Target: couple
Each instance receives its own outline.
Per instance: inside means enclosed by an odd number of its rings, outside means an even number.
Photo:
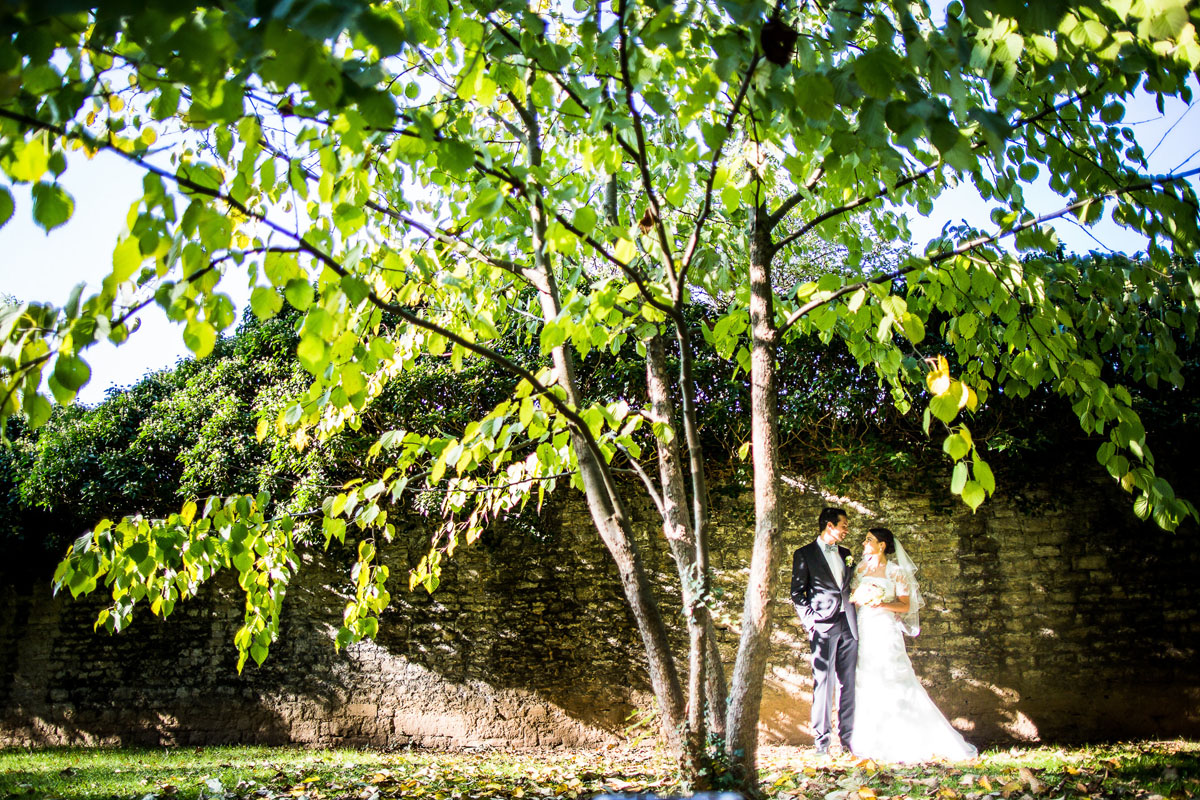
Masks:
[[[835,680],[840,689],[838,721],[842,746],[858,757],[890,762],[916,762],[937,759],[961,760],[976,757],[976,750],[953,728],[929,698],[913,670],[906,651],[902,632],[914,637],[919,632],[918,612],[922,602],[914,574],[916,569],[893,534],[885,528],[872,528],[864,540],[862,562],[854,567],[850,550],[838,545],[848,533],[848,519],[843,509],[825,508],[818,517],[819,538],[795,551],[790,594],[811,643],[813,680],[812,724],[817,752],[827,753],[831,737],[831,718]]]

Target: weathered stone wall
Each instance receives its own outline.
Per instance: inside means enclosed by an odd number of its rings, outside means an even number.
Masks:
[[[44,578],[28,589],[6,583],[0,600],[0,743],[284,743],[402,745],[579,745],[619,737],[631,712],[650,705],[639,644],[616,577],[580,500],[561,500],[543,515],[541,537],[500,528],[455,553],[434,596],[405,590],[405,575],[422,553],[428,534],[415,523],[382,553],[398,583],[377,640],[334,652],[331,641],[341,613],[350,549],[310,555],[289,594],[280,637],[265,665],[236,674],[232,637],[242,618],[237,586],[218,580],[196,601],[182,604],[167,622],[140,614],[131,629],[115,637],[91,632],[99,602],[51,598]],[[948,717],[976,743],[1145,736],[1200,735],[1200,678],[1195,667],[1200,639],[1200,550],[1194,529],[1170,535],[1131,517],[1124,497],[1103,476],[1074,474],[1050,489],[1001,493],[973,516],[945,494],[863,482],[842,498],[792,475],[785,478],[786,555],[778,584],[777,625],[762,714],[763,741],[808,743],[808,647],[786,597],[791,551],[812,538],[819,508],[833,503],[848,508],[856,548],[866,527],[884,523],[898,534],[921,569],[923,632],[909,647],[917,670]],[[723,648],[731,665],[753,527],[753,500],[748,490],[729,485],[714,493],[713,561],[724,596]],[[674,570],[648,507],[635,508],[644,556],[666,598]]]

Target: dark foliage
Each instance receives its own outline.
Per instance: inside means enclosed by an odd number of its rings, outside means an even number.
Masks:
[[[490,363],[478,359],[456,374],[446,359],[428,356],[392,382],[364,412],[361,426],[299,452],[274,436],[259,444],[254,432],[260,419],[273,421],[289,397],[304,389],[309,381],[295,360],[295,316],[260,321],[248,314],[235,335],[219,342],[211,356],[148,375],[131,388],[114,390],[95,408],[58,408],[48,425],[33,433],[11,420],[12,447],[0,449],[0,540],[12,564],[24,563],[26,555],[46,564],[99,519],[132,514],[163,516],[189,497],[268,491],[280,510],[298,512],[318,507],[323,496],[350,477],[370,471],[365,451],[380,433],[390,428],[455,435],[510,394],[514,380]],[[789,343],[780,357],[780,454],[790,468],[840,486],[859,476],[887,480],[921,471],[942,481],[948,460],[922,431],[919,413],[899,414],[872,372],[860,370],[842,344],[800,339]],[[1080,429],[1077,418],[1062,399],[1045,392],[1017,399],[998,391],[971,424],[1001,472],[1030,479],[1052,476],[1065,460],[1089,461],[1099,441]],[[702,441],[720,483],[749,481],[749,468],[736,454],[749,437],[749,388],[746,375],[707,348],[701,348],[694,366]],[[1200,403],[1191,392],[1166,386],[1140,393],[1137,407],[1160,453],[1160,467],[1176,478],[1197,444]],[[644,364],[630,343],[618,355],[594,349],[580,364],[581,385],[588,396],[640,405],[645,397]],[[500,345],[507,356],[533,369],[543,363],[535,345],[514,337]],[[1194,345],[1182,345],[1186,382],[1200,381],[1200,359]],[[697,341],[707,317],[704,308],[692,307],[691,320]],[[937,351],[937,342],[925,343],[922,350]]]

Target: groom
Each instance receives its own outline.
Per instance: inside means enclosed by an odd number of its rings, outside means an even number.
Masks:
[[[839,735],[844,749],[849,749],[854,717],[855,670],[858,650],[858,634],[855,608],[849,601],[851,571],[849,550],[837,544],[848,534],[848,520],[845,511],[839,508],[824,508],[818,519],[819,534],[816,540],[795,551],[791,584],[791,597],[811,644],[814,687],[811,718],[817,753],[827,753],[831,736],[831,716],[834,693],[834,678],[840,689],[839,718]]]

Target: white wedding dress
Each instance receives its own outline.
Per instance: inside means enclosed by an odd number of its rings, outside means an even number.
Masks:
[[[916,675],[906,651],[902,628],[895,613],[883,609],[860,606],[857,612],[859,640],[855,687],[855,716],[851,747],[856,756],[882,762],[912,763],[937,759],[962,760],[976,757],[977,751],[947,720],[931,700]],[[886,577],[854,575],[852,587],[871,582],[878,584],[885,597],[901,594],[908,593],[903,571],[893,561],[887,561]]]

